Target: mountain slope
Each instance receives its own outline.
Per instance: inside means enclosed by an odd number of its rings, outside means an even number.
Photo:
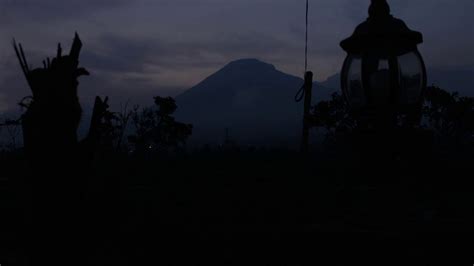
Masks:
[[[231,137],[241,144],[284,143],[295,142],[299,139],[302,115],[302,104],[294,102],[294,96],[303,83],[303,79],[279,71],[274,66],[255,59],[242,59],[230,63],[197,85],[176,98],[179,108],[177,112],[177,118],[195,124],[194,138],[211,142],[222,142],[225,134],[225,129],[229,130]],[[328,91],[321,88],[320,84],[315,84],[319,89],[314,98],[319,98]]]
[[[428,85],[434,85],[451,92],[458,92],[462,96],[474,97],[474,70],[466,68],[467,69],[452,69],[434,68],[428,70]]]

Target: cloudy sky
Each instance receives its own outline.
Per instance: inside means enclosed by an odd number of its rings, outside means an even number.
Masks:
[[[304,31],[304,0],[66,0],[0,0],[0,112],[16,108],[16,101],[30,93],[16,61],[11,43],[13,37],[23,43],[31,65],[39,66],[44,57],[54,55],[56,43],[60,41],[67,50],[72,40],[74,31],[78,31],[84,43],[81,64],[90,70],[93,76],[82,78],[80,90],[81,98],[90,104],[94,95],[111,95],[123,101],[127,99],[138,102],[152,95],[176,95],[200,81],[230,61],[241,58],[258,58],[273,64],[282,71],[301,76],[303,71]],[[394,16],[404,19],[411,28],[424,33],[425,42],[420,48],[429,67],[465,68],[474,66],[474,37],[473,0],[390,0]],[[339,70],[345,55],[338,45],[340,41],[351,34],[355,26],[367,17],[368,0],[311,0],[310,35],[310,67],[316,74],[317,79],[322,80]]]

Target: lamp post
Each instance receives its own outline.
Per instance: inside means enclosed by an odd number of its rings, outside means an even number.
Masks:
[[[410,30],[402,20],[393,17],[390,13],[390,8],[386,0],[372,0],[369,10],[369,16],[367,20],[358,26],[352,36],[342,41],[341,46],[347,53],[341,76],[341,86],[343,94],[353,114],[361,121],[375,127],[394,125],[400,115],[404,115],[409,123],[414,124],[419,123],[423,96],[426,86],[426,68],[421,55],[416,47],[423,42],[422,33]]]

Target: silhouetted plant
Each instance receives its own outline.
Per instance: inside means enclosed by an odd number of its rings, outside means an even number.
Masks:
[[[94,128],[97,132],[97,136],[95,137],[98,141],[98,146],[108,149],[112,149],[116,146],[114,144],[117,138],[117,125],[118,117],[116,113],[109,111],[108,99],[106,97],[106,100],[102,102],[103,107],[99,110],[99,114],[93,115],[93,121],[95,121],[95,125],[90,129]]]
[[[322,101],[312,108],[311,116],[307,118],[311,121],[314,127],[323,128],[327,130],[327,137],[332,137],[353,130],[357,125],[357,123],[350,113],[343,97],[337,93],[333,93],[330,101]]]
[[[427,126],[435,131],[438,136],[445,137],[453,137],[459,139],[464,139],[468,138],[472,140],[474,132],[474,98],[466,97],[461,97],[456,93],[449,93],[437,87],[430,87],[427,91],[425,99],[425,105],[423,111],[425,117],[427,121]]]
[[[175,100],[170,97],[165,98],[161,97],[154,97],[156,107],[148,108],[144,108],[140,110],[138,106],[135,107],[131,116],[132,121],[135,128],[135,135],[129,136],[129,141],[134,144],[137,151],[143,151],[147,150],[158,151],[167,151],[170,149],[178,149],[184,146],[188,137],[192,134],[192,125],[179,122],[178,123],[172,115],[176,111],[177,107]]]
[[[451,137],[457,141],[467,140],[472,142],[474,134],[474,98],[466,97],[461,97],[456,93],[450,93],[437,87],[428,87],[424,100],[424,105],[422,111],[422,119],[424,123],[419,125],[415,125],[401,116],[398,117],[398,126],[402,127],[411,126],[416,126],[428,129],[433,130],[438,137],[446,139]],[[310,117],[308,117],[314,127],[323,128],[328,131],[327,136],[332,137],[352,131],[358,126],[357,120],[352,116],[341,94],[335,93],[329,101],[323,101],[314,106]]]
[[[12,151],[16,150],[18,147],[18,138],[20,137],[21,129],[21,120],[15,120],[7,119],[4,121],[5,122],[0,124],[0,131],[3,127],[6,130],[7,134],[8,142],[5,146],[6,150]]]
[[[28,83],[32,92],[32,96],[27,104],[23,101],[19,104],[27,109],[22,118],[25,148],[29,153],[32,160],[44,158],[45,151],[49,151],[50,156],[59,152],[59,153],[72,151],[77,143],[77,133],[82,111],[77,95],[78,79],[80,76],[90,74],[83,68],[79,68],[79,56],[82,44],[77,34],[76,35],[69,55],[63,55],[61,44],[58,45],[56,57],[51,61],[48,57],[43,63],[43,68],[37,68],[30,71],[21,43],[17,46],[14,42],[14,47],[22,69]],[[68,157],[66,154],[60,157],[63,158]]]
[[[129,104],[128,100],[123,106],[121,103],[121,108],[120,112],[115,113],[115,133],[116,131],[115,137],[117,138],[116,145],[116,149],[120,151],[121,150],[124,143],[124,137],[129,126],[129,123],[132,117],[133,113],[133,111],[128,108]]]
[[[105,101],[106,107],[98,117],[100,119],[96,123],[97,134],[96,138],[98,141],[97,145],[101,150],[118,151],[118,152],[122,151],[124,146],[123,139],[126,133],[131,118],[135,111],[128,109],[128,102],[124,105],[122,105],[120,112],[113,112],[109,111],[107,103]]]
[[[43,61],[43,68],[38,68],[31,70],[22,47],[14,42],[14,48],[24,74],[32,92],[32,96],[26,97],[20,102],[20,106],[27,109],[20,119],[22,123],[25,149],[31,162],[41,165],[44,160],[50,161],[47,156],[53,156],[60,160],[72,161],[76,159],[78,148],[82,148],[89,159],[102,134],[107,134],[107,123],[111,118],[108,111],[107,99],[96,98],[90,130],[87,137],[82,143],[82,147],[78,146],[78,139],[77,132],[82,114],[82,109],[78,97],[77,91],[79,83],[78,78],[84,75],[89,75],[88,71],[84,68],[79,67],[79,57],[82,46],[82,42],[76,33],[69,55],[63,55],[61,44],[58,44],[56,57],[52,59],[48,58]]]

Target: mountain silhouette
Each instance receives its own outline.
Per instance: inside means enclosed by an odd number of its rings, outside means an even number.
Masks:
[[[192,139],[207,142],[222,142],[227,129],[231,137],[240,144],[251,144],[292,145],[299,140],[303,108],[302,103],[295,103],[294,96],[303,83],[302,79],[279,71],[272,65],[256,59],[241,59],[230,63],[198,84],[177,97],[177,101],[179,108],[176,114],[177,118],[184,121],[192,122],[195,127]],[[328,98],[333,91],[326,89],[316,82],[314,86],[314,101]]]
[[[461,96],[474,97],[474,72],[473,67],[460,68],[446,68],[434,67],[432,68],[428,68],[427,72],[428,78],[428,85],[434,85],[444,89],[450,92],[458,92]],[[329,91],[340,91],[340,72],[327,78],[327,80],[321,82],[321,86],[332,89]]]
[[[467,67],[465,68],[433,68],[428,70],[428,85],[434,85],[444,89],[450,92],[458,92],[462,96],[474,97],[474,67]]]

